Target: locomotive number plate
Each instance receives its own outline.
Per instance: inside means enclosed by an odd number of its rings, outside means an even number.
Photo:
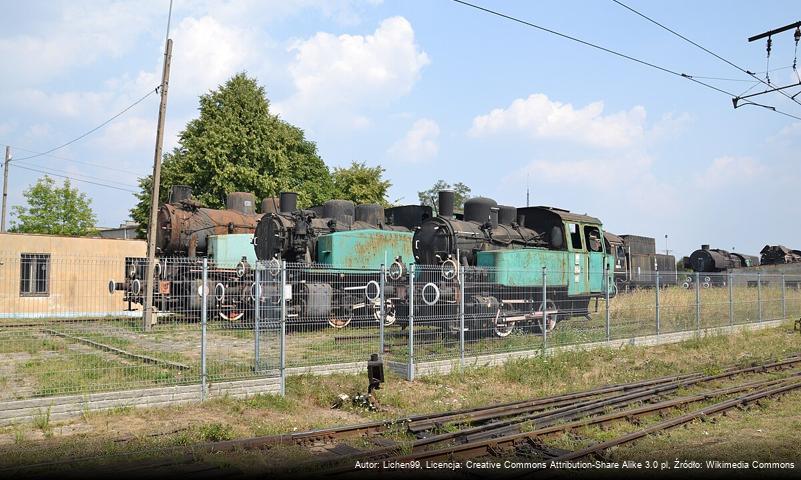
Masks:
[[[165,295],[169,295],[170,293],[171,288],[170,281],[159,281],[159,293]]]

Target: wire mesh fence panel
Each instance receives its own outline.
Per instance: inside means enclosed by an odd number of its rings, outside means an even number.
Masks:
[[[546,306],[544,311],[548,328],[542,340],[549,346],[567,345],[606,340],[606,297],[610,297],[609,306],[613,306],[614,292],[609,295],[604,291],[612,284],[604,276],[603,265],[599,262],[595,270],[586,265],[570,271],[547,269],[545,288]],[[537,305],[542,305],[542,291],[534,294],[539,298]],[[538,313],[543,310],[539,308]]]
[[[368,270],[325,265],[287,264],[284,289],[286,305],[286,354],[287,367],[300,367],[366,361],[371,353],[378,353],[380,348],[381,290],[381,273],[380,269]],[[387,314],[384,327],[395,324],[394,308],[397,298],[391,293],[385,296],[385,310]]]
[[[205,343],[204,347],[206,379],[210,382],[248,378],[266,375],[277,375],[276,363],[279,332],[277,318],[270,307],[274,305],[268,297],[270,292],[267,278],[269,274],[261,269],[259,264],[253,265],[243,261],[237,263],[208,261],[204,283],[201,276],[201,285],[205,284],[205,302],[203,298],[203,290],[199,288],[197,293],[201,304],[206,306]]]
[[[770,273],[766,274],[763,273],[760,277],[761,287],[761,292],[760,296],[763,321],[779,320],[784,318],[783,304],[782,300],[783,296],[783,275]]]
[[[657,295],[656,290],[656,273],[643,271],[638,274],[636,284],[623,285],[624,289],[618,284],[618,291],[614,298],[610,299],[609,312],[610,338],[617,339],[655,334],[657,313],[656,304]],[[660,286],[660,295],[664,296],[665,290]]]
[[[691,289],[697,293],[699,305],[696,310],[698,328],[707,328],[723,326],[730,324],[730,307],[734,300],[729,298],[729,291],[728,287],[731,276],[725,272],[720,273],[701,273],[697,275],[698,281],[694,281]]]
[[[400,349],[392,358],[407,359],[412,354],[415,363],[428,361],[460,358],[460,296],[459,271],[449,263],[447,267],[419,265],[410,266],[407,292],[410,292],[410,297],[407,301],[407,313],[400,321],[405,328],[407,343],[411,334],[412,344]]]
[[[188,341],[190,356],[183,355],[177,345],[181,340],[169,340],[143,325],[141,306],[142,295],[148,287],[144,271],[146,264],[138,259],[67,257],[22,254],[2,257],[0,283],[0,382],[8,387],[3,389],[0,398],[19,398],[93,392],[183,383],[198,380],[191,356],[197,357],[196,343]],[[155,267],[156,272],[162,274],[160,267]]]
[[[761,293],[759,285],[760,281],[756,273],[731,273],[731,283],[732,313],[733,323],[737,324],[755,323],[760,321],[760,306],[759,297]]]
[[[786,309],[786,318],[793,319],[797,319],[801,318],[801,275],[795,274],[787,274],[785,277],[785,284],[784,289]]]
[[[659,322],[658,327],[659,333],[670,333],[693,330],[697,328],[697,296],[700,292],[696,290],[692,275],[678,275],[669,273],[664,275],[660,272],[659,277],[659,283],[658,298],[659,302],[658,311]],[[657,301],[657,291],[652,291],[653,301]],[[653,273],[653,283],[656,284],[657,274]]]

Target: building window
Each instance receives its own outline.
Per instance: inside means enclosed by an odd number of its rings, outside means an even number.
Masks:
[[[20,296],[49,296],[49,290],[50,254],[32,254],[22,253],[21,258],[20,281]]]

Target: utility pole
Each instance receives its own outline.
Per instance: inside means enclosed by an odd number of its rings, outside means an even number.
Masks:
[[[162,78],[160,89],[161,98],[160,102],[152,181],[151,210],[147,239],[147,267],[145,303],[143,313],[143,329],[148,332],[152,327],[153,313],[153,289],[155,281],[154,276],[154,269],[157,229],[157,218],[159,206],[159,198],[161,161],[163,142],[163,133],[165,120],[172,49],[172,40],[168,38],[166,44]]]
[[[0,232],[6,233],[6,215],[7,199],[8,177],[9,162],[11,161],[11,147],[7,145],[5,150],[4,173],[3,185],[2,208],[2,218],[0,221]]]

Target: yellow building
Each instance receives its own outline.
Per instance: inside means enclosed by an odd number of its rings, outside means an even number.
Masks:
[[[111,239],[95,237],[73,237],[33,234],[0,233],[0,318],[22,319],[27,318],[74,318],[96,316],[135,315],[139,313],[127,311],[128,305],[123,300],[123,292],[109,293],[108,284],[110,280],[121,281],[124,275],[126,257],[146,257],[146,242],[142,240]]]

